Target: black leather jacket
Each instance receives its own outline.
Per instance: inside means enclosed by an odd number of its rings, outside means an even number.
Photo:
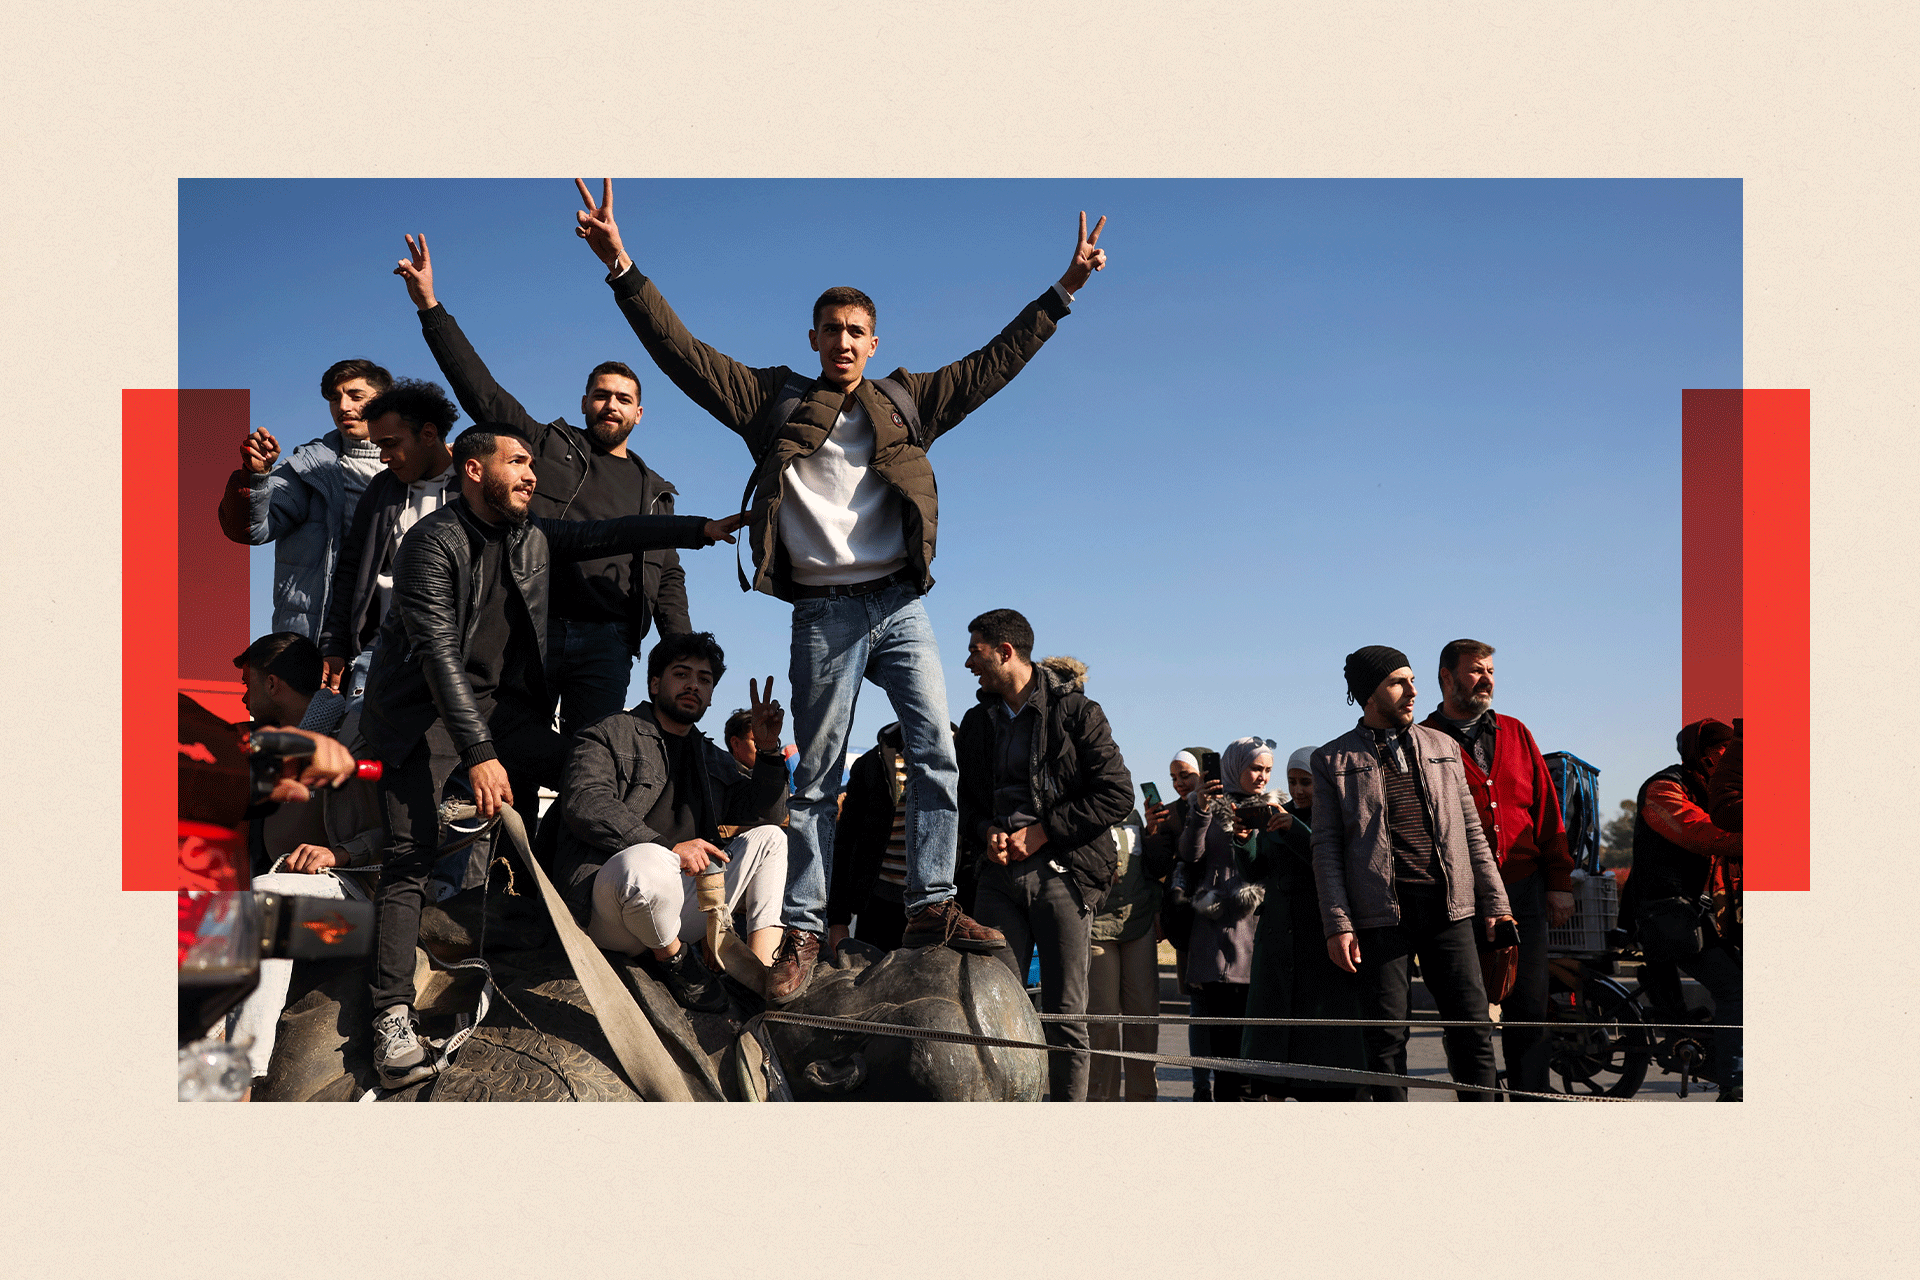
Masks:
[[[496,756],[489,729],[474,701],[465,668],[478,617],[472,609],[473,571],[484,533],[463,498],[456,497],[412,526],[395,555],[393,594],[368,682],[361,730],[379,758],[394,765],[407,756],[436,719],[443,720],[467,767]],[[631,516],[614,520],[586,522],[534,518],[507,531],[505,549],[511,578],[528,611],[544,666],[550,563],[669,547],[705,547],[705,518],[697,516]]]

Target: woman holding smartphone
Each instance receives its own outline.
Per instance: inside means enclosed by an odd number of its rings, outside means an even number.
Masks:
[[[1189,799],[1189,813],[1179,838],[1178,857],[1198,874],[1192,877],[1195,914],[1185,976],[1199,1017],[1244,1018],[1258,910],[1264,891],[1245,877],[1234,847],[1236,829],[1250,836],[1288,818],[1267,788],[1273,769],[1273,753],[1263,740],[1245,736],[1228,745],[1220,755],[1220,776],[1204,781]],[[1223,1025],[1206,1028],[1208,1054],[1223,1058],[1240,1058],[1242,1027]],[[1247,1078],[1232,1072],[1215,1071],[1213,1100],[1238,1102],[1247,1091]],[[1258,827],[1246,828],[1244,820],[1258,821]]]

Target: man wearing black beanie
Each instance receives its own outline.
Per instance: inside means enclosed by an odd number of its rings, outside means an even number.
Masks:
[[[1448,1028],[1444,1036],[1449,1070],[1456,1083],[1491,1086],[1496,1083],[1491,1024],[1473,930],[1477,911],[1490,935],[1497,921],[1512,919],[1497,867],[1482,830],[1453,738],[1413,722],[1414,676],[1405,653],[1389,646],[1367,646],[1347,656],[1344,673],[1350,700],[1363,709],[1355,729],[1314,752],[1313,862],[1330,956],[1336,965],[1361,977],[1362,1017],[1403,1024],[1369,1027],[1365,1033],[1370,1070],[1405,1076],[1411,956],[1418,954],[1423,977],[1444,1019],[1486,1025]],[[1376,1101],[1406,1101],[1405,1087],[1373,1086]],[[1461,1092],[1459,1100],[1492,1101],[1493,1093]]]

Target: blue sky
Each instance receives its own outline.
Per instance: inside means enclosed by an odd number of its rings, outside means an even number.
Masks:
[[[1038,652],[1080,656],[1137,782],[1160,779],[1174,749],[1255,734],[1291,748],[1332,739],[1353,724],[1340,675],[1344,654],[1366,643],[1392,643],[1414,659],[1421,715],[1439,703],[1434,661],[1445,640],[1470,635],[1497,646],[1498,708],[1528,722],[1545,751],[1570,750],[1597,765],[1607,811],[1671,758],[1680,712],[1680,390],[1741,385],[1741,190],[1738,181],[648,181],[615,179],[616,209],[628,248],[696,335],[747,364],[818,368],[806,344],[811,299],[831,284],[860,286],[878,303],[876,370],[935,368],[982,345],[1067,265],[1077,210],[1106,215],[1110,266],[1087,286],[1055,336],[1013,384],[933,447],[943,517],[928,610],[939,633],[953,719],[972,704],[976,686],[963,667],[966,620],[989,607],[1018,607],[1036,626]],[[409,230],[430,237],[438,294],[503,384],[540,418],[575,420],[585,371],[604,358],[629,361],[643,377],[645,416],[631,443],[681,490],[680,511],[717,516],[734,508],[751,464],[739,439],[689,403],[654,369],[614,306],[597,262],[570,230],[578,200],[567,178],[532,181],[183,181],[180,185],[180,387],[249,387],[253,417],[290,449],[330,427],[316,381],[333,359],[367,355],[398,375],[440,379],[394,265]],[[771,673],[786,692],[788,607],[737,589],[730,547],[685,554],[693,622],[721,638],[730,662],[715,708],[746,704],[746,678]],[[891,713],[874,686],[864,687],[851,746],[862,751]],[[270,547],[253,551],[253,630],[267,630]]]

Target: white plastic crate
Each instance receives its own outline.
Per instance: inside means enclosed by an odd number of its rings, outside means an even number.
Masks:
[[[1606,951],[1606,935],[1616,924],[1618,912],[1618,885],[1612,874],[1604,871],[1592,876],[1576,869],[1571,876],[1575,907],[1573,918],[1564,926],[1548,928],[1548,944],[1550,951],[1581,955],[1599,955]]]

